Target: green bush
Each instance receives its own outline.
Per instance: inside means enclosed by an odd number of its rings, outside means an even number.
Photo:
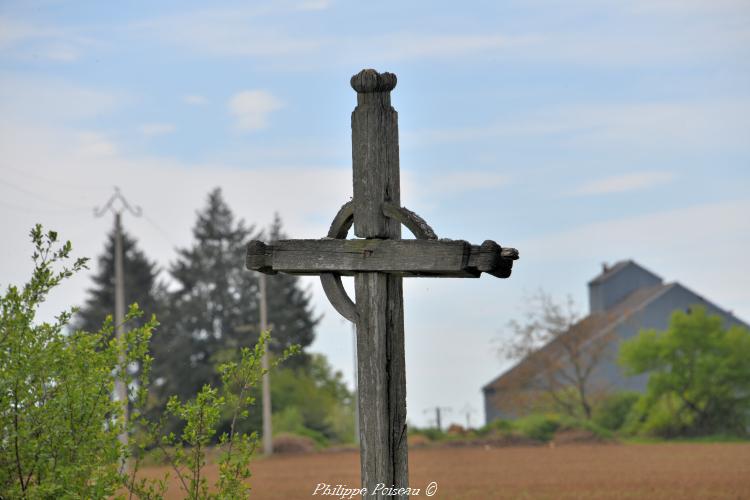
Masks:
[[[599,427],[613,431],[618,431],[623,427],[629,414],[640,397],[640,393],[628,391],[623,391],[612,394],[601,401],[596,407],[591,420]]]
[[[108,317],[98,332],[66,332],[73,310],[63,312],[52,323],[36,321],[38,309],[55,287],[85,267],[85,259],[76,260],[69,268],[65,265],[71,251],[71,243],[60,244],[55,231],[43,232],[40,224],[31,230],[34,268],[30,281],[21,287],[10,285],[0,299],[0,449],[0,495],[4,498],[79,498],[96,499],[110,497],[124,481],[122,465],[129,452],[118,440],[118,435],[125,431],[122,403],[112,400],[115,378],[122,377],[129,384],[131,401],[142,402],[145,396],[144,383],[151,362],[147,352],[151,332],[157,323],[153,319],[138,328],[133,328],[119,339],[115,337],[112,318]],[[131,363],[140,366],[140,379],[134,380],[127,368]],[[128,323],[141,314],[134,304],[125,318]]]
[[[307,435],[314,438],[319,444],[331,442],[336,443],[354,442],[354,405],[353,396],[348,390],[340,372],[335,372],[324,356],[316,354],[311,357],[309,366],[294,368],[284,368],[277,370],[271,378],[271,389],[274,406],[274,431]]]
[[[540,442],[550,442],[558,431],[579,429],[588,431],[604,440],[612,438],[612,433],[593,422],[557,414],[532,414],[515,420],[498,420],[491,422],[476,432],[481,436],[496,433],[506,436],[522,436]]]
[[[532,439],[544,442],[550,441],[554,436],[555,432],[561,427],[561,418],[556,415],[552,415],[532,414],[532,415],[519,419],[515,421],[515,428],[523,435]]]
[[[620,361],[630,375],[649,374],[646,394],[638,402],[636,412],[628,425],[631,430],[644,434],[659,435],[665,437],[722,434],[746,435],[750,422],[750,333],[748,329],[736,325],[726,328],[721,316],[708,314],[703,306],[696,306],[685,312],[675,310],[666,331],[642,330],[635,338],[621,342]]]
[[[421,435],[427,437],[431,441],[440,441],[446,439],[446,433],[443,431],[436,428],[425,428],[409,427],[409,434],[416,435]]]

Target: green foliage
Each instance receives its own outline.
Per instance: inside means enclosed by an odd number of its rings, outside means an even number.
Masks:
[[[568,430],[584,430],[590,432],[595,436],[604,439],[612,438],[612,433],[591,421],[559,414],[549,413],[535,413],[515,420],[494,420],[478,431],[479,435],[499,434],[505,436],[520,436],[541,442],[548,442],[552,440],[557,432]]]
[[[40,224],[31,230],[34,268],[30,281],[21,287],[9,286],[0,300],[0,463],[0,490],[5,498],[104,498],[112,495],[122,482],[121,465],[128,453],[116,438],[124,429],[122,404],[111,399],[116,376],[125,379],[129,386],[131,399],[141,401],[145,398],[145,380],[151,360],[147,353],[149,339],[156,322],[152,319],[129,331],[119,341],[113,334],[114,326],[110,315],[97,332],[65,332],[74,310],[62,312],[53,323],[36,323],[36,313],[53,288],[86,266],[86,259],[78,259],[70,266],[65,265],[70,258],[71,244],[67,242],[61,245],[54,230],[44,233]],[[126,322],[131,323],[142,314],[135,304],[126,315]],[[142,368],[136,381],[126,367],[136,362]]]
[[[523,435],[532,439],[544,442],[550,441],[554,436],[555,432],[561,427],[560,417],[553,415],[532,414],[515,422],[515,428]]]
[[[640,393],[629,391],[622,391],[610,395],[601,400],[595,408],[592,419],[595,424],[605,429],[616,431],[622,428],[634,406],[640,397]]]
[[[700,435],[723,433],[743,435],[750,422],[750,331],[738,326],[723,328],[721,317],[708,315],[703,307],[695,307],[689,312],[676,311],[672,316],[669,327],[666,331],[644,330],[636,337],[621,344],[620,361],[630,375],[649,373],[647,392],[634,407],[626,425],[630,432],[659,436]]]
[[[137,303],[141,309],[162,318],[166,291],[164,285],[158,282],[159,269],[156,263],[148,258],[139,248],[136,239],[123,230],[122,236],[125,304]],[[104,250],[97,259],[97,271],[92,277],[92,286],[88,289],[85,303],[76,313],[73,319],[73,324],[76,329],[91,331],[98,329],[106,316],[113,313],[115,297],[114,264],[115,230],[113,229],[107,236]],[[133,326],[145,323],[148,319],[143,317],[133,321]]]
[[[206,384],[193,399],[183,402],[176,396],[169,398],[165,417],[175,417],[183,424],[181,432],[161,434],[164,422],[150,424],[145,419],[141,421],[152,443],[159,448],[179,480],[184,497],[193,500],[246,498],[251,489],[245,482],[251,475],[249,464],[258,442],[258,434],[239,431],[239,424],[250,416],[249,408],[255,403],[254,389],[268,370],[262,369],[262,360],[271,336],[264,331],[254,348],[241,348],[240,360],[224,363],[218,367],[220,386],[216,387]],[[165,492],[162,487],[167,480],[135,480],[138,471],[134,470],[128,486],[131,491],[142,498],[162,498]],[[219,476],[212,490],[203,472],[206,461],[207,449],[218,434],[218,460]],[[270,367],[274,367],[300,351],[299,346],[291,346],[273,360]],[[219,433],[220,424],[224,418],[230,422],[229,431]],[[147,439],[140,448],[140,457],[144,453],[149,444]]]
[[[440,430],[435,427],[427,427],[423,428],[411,427],[409,429],[409,434],[414,435],[421,435],[426,437],[431,441],[441,441],[445,439],[447,435],[444,431]]]
[[[330,442],[341,443],[352,442],[354,437],[353,414],[353,396],[347,388],[340,372],[334,372],[324,356],[319,354],[313,354],[307,366],[280,369],[271,376],[272,395],[274,410],[274,433],[286,432],[311,437],[321,446],[326,446]]]
[[[207,384],[216,387],[220,382],[215,366],[233,358],[239,349],[255,345],[259,338],[258,283],[257,273],[248,272],[243,265],[248,240],[261,237],[259,233],[235,217],[218,188],[209,194],[206,206],[198,212],[193,231],[193,242],[188,248],[180,249],[169,271],[176,288],[169,296],[170,306],[161,319],[163,326],[153,344],[155,361],[154,368],[156,414],[164,408],[170,395],[177,395],[182,401],[192,398]],[[309,293],[301,289],[296,277],[279,275],[267,277],[269,324],[273,325],[274,337],[267,349],[277,356],[293,345],[307,346],[312,342],[317,321],[311,311]],[[259,415],[251,415],[242,423],[244,431],[258,430],[261,425]],[[271,238],[281,235],[281,222],[277,219],[271,231]],[[302,354],[290,360],[292,365],[304,365],[306,358]],[[227,430],[230,422],[225,414],[219,426]],[[178,430],[173,420],[168,424],[171,430]]]

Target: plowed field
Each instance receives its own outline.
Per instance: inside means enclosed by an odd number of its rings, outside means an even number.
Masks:
[[[486,449],[482,447],[417,449],[410,451],[410,481],[412,487],[422,490],[411,498],[428,498],[425,489],[431,482],[437,483],[437,493],[431,498],[452,499],[671,499],[750,499],[750,444],[645,444],[575,445],[550,447],[511,447]],[[302,455],[280,456],[254,461],[252,468],[253,498],[261,500],[310,499],[319,482],[356,488],[359,484],[359,458],[356,452],[334,452]],[[166,468],[155,467],[143,471],[150,476],[164,472]],[[209,466],[209,478],[215,479],[216,469]],[[334,499],[339,495],[325,496],[318,494],[315,498]],[[176,492],[171,498],[182,498]],[[173,490],[178,492],[176,481]]]

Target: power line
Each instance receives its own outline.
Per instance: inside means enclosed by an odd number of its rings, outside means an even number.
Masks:
[[[154,228],[160,235],[166,241],[175,248],[180,247],[173,240],[171,237],[163,228],[147,215],[143,214],[142,218]]]
[[[61,181],[53,179],[12,166],[6,164],[1,167],[4,169],[11,170],[29,179],[45,182],[56,187],[60,187],[90,192],[94,190],[100,190],[107,187],[103,185],[88,185],[72,184],[66,181]]]
[[[90,209],[84,206],[74,205],[40,195],[37,193],[2,179],[0,179],[0,184],[2,184],[46,203],[55,204],[59,206],[64,207],[70,210],[87,211]]]

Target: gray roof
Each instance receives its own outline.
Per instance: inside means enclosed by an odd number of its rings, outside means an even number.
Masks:
[[[588,286],[601,284],[630,265],[633,265],[651,274],[657,278],[661,279],[662,278],[631,259],[619,261],[611,266],[605,266],[604,270],[590,281]]]
[[[569,335],[580,334],[583,329],[588,330],[585,334],[595,337],[606,333],[631,315],[643,309],[654,300],[676,285],[676,283],[662,284],[639,289],[630,294],[613,308],[609,310],[588,315],[579,321],[562,335]],[[483,391],[495,385],[504,385],[505,380],[509,383],[518,377],[523,377],[525,373],[524,365],[533,365],[533,357],[556,347],[553,340],[525,358],[521,360],[514,366],[497,377],[483,387]],[[621,269],[633,261],[622,261],[617,264]]]

